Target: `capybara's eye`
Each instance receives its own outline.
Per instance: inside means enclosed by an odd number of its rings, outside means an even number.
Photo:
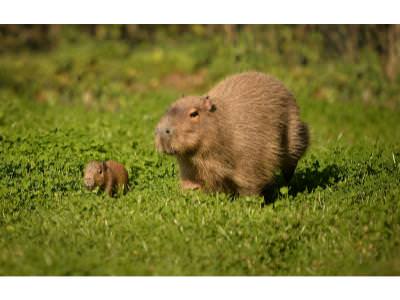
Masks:
[[[199,115],[198,111],[194,110],[196,111],[192,111],[190,114],[190,117],[193,118],[197,117]]]
[[[102,173],[102,169],[99,169],[98,172],[100,175]]]

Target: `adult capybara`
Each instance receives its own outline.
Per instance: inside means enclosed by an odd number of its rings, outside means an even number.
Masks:
[[[228,77],[213,88],[204,96],[189,96],[176,100],[157,125],[155,142],[158,151],[176,156],[180,167],[181,186],[186,189],[200,188],[206,191],[230,193],[244,195],[259,195],[273,183],[275,171],[281,169],[286,180],[290,181],[299,160],[309,145],[309,135],[307,125],[300,120],[299,109],[293,96],[281,82],[271,76],[257,72],[246,72]]]

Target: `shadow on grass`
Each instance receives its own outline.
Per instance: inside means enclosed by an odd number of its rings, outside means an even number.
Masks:
[[[278,198],[281,187],[289,185],[288,195],[295,197],[299,193],[301,193],[305,191],[310,192],[314,191],[317,187],[324,188],[333,185],[342,179],[343,179],[343,170],[335,164],[329,165],[321,169],[317,160],[313,164],[313,165],[301,170],[295,172],[295,173],[289,184],[285,182],[282,176],[278,176],[276,183],[272,186],[266,187],[263,192],[264,200],[264,205],[273,204]]]
[[[333,185],[342,179],[343,179],[343,170],[339,168],[336,164],[332,164],[327,166],[321,170],[317,168],[313,167],[309,167],[303,170],[296,172],[294,176],[289,184],[289,195],[295,196],[299,193],[306,191],[311,192],[319,187],[324,188]]]

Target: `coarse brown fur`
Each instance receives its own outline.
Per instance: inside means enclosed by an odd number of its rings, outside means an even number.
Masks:
[[[128,174],[124,166],[118,162],[111,160],[105,161],[107,162],[92,161],[87,164],[84,171],[84,185],[90,190],[95,189],[93,188],[98,187],[112,197],[113,193],[117,192],[118,189],[122,189],[125,194],[128,188]]]
[[[309,143],[309,135],[307,125],[300,120],[299,109],[292,95],[281,82],[271,76],[256,72],[246,72],[228,77],[213,88],[204,96],[191,96],[181,98],[173,104],[157,125],[155,143],[159,151],[176,156],[179,164],[182,187],[190,189],[200,188],[212,192],[224,192],[243,195],[259,195],[274,182],[274,173],[281,168],[286,181],[290,181],[299,160],[305,152]]]

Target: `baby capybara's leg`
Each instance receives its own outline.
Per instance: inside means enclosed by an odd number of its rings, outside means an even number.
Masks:
[[[113,195],[113,184],[111,179],[106,186],[105,189],[106,194],[108,194],[108,196],[112,197]]]

